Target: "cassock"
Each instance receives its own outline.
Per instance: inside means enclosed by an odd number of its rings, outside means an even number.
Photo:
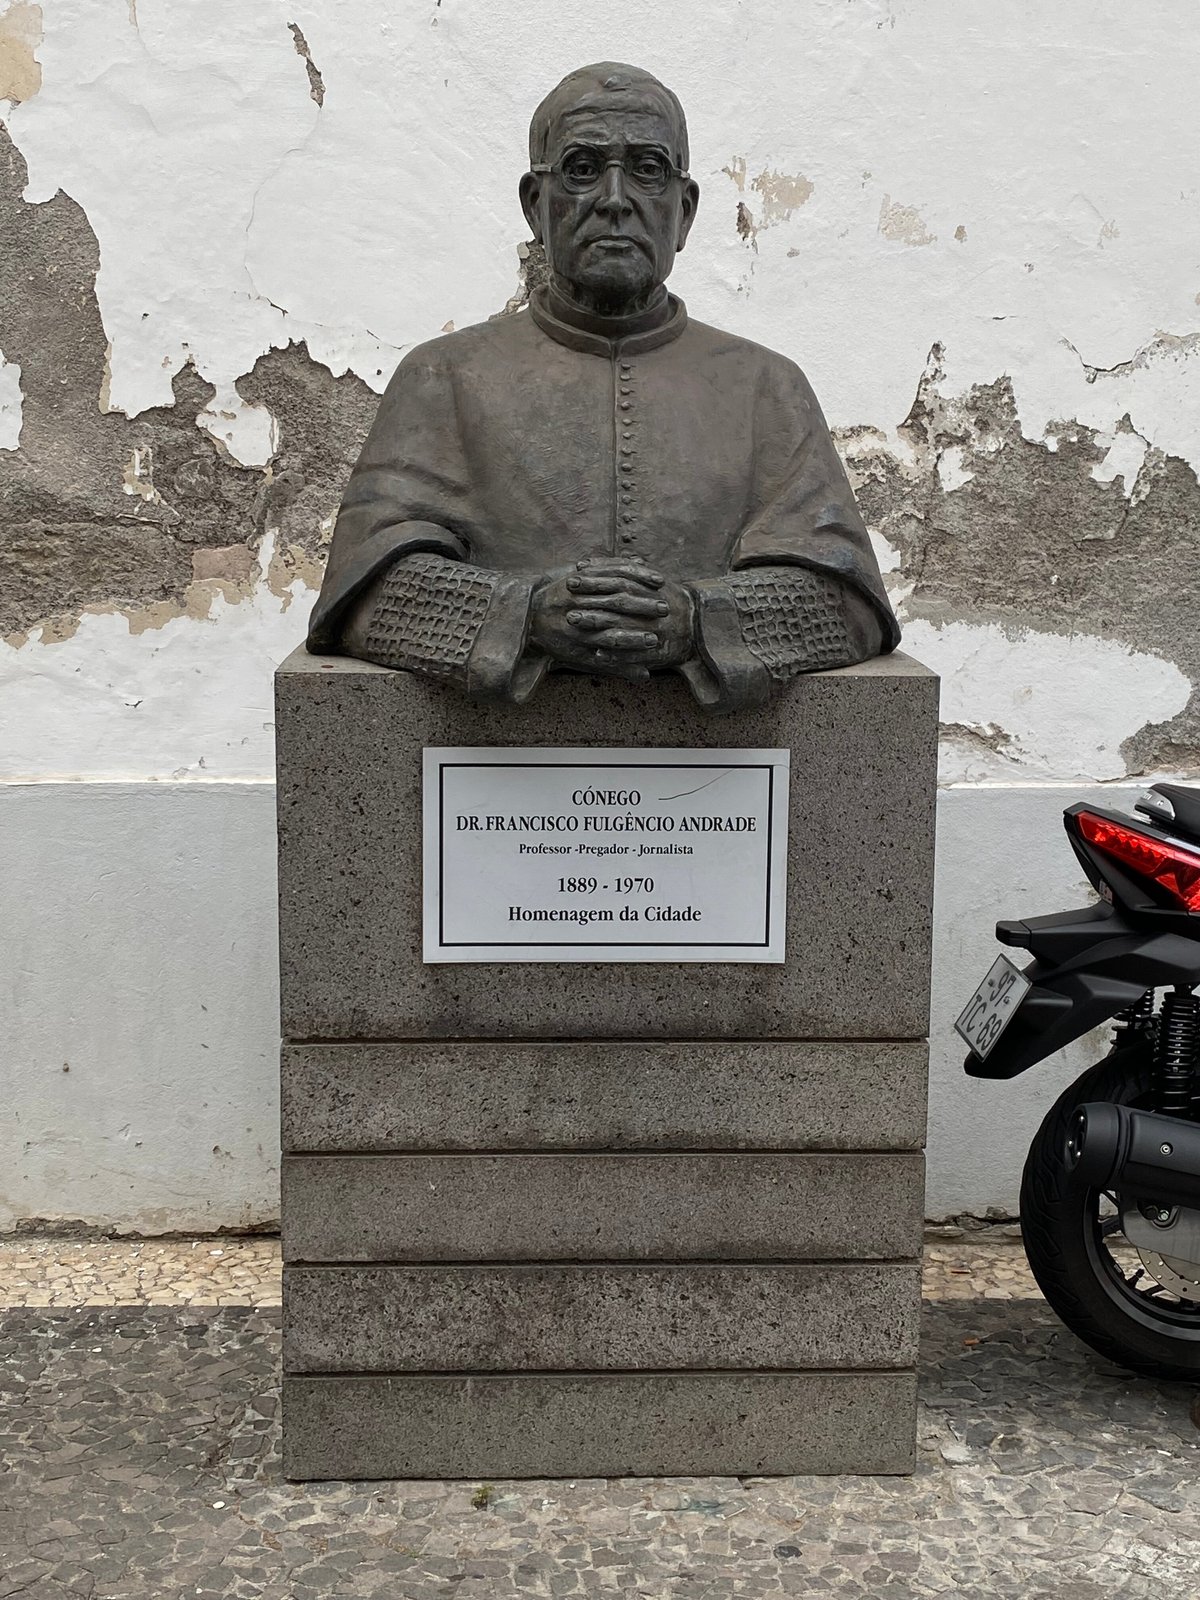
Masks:
[[[337,653],[356,598],[395,563],[423,552],[424,581],[446,561],[463,564],[487,583],[443,582],[439,628],[464,596],[459,647],[465,688],[522,699],[547,667],[527,650],[531,594],[545,573],[595,555],[636,556],[690,587],[696,600],[697,661],[681,668],[701,702],[724,709],[759,698],[770,677],[786,676],[788,617],[803,632],[795,600],[803,581],[845,601],[840,656],[807,665],[836,665],[893,649],[900,635],[862,519],[815,396],[799,366],[776,352],[691,319],[677,297],[620,324],[578,313],[542,289],[525,310],[437,338],[407,354],[389,384],[340,508],[324,583],[311,620],[308,648]],[[765,639],[785,665],[776,672]]]

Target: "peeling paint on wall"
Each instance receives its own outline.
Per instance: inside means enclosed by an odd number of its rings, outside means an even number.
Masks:
[[[885,194],[881,202],[878,227],[880,233],[884,238],[912,247],[926,246],[936,242],[936,237],[930,233],[916,208],[892,200],[891,196]]]
[[[43,88],[10,118],[11,131],[29,165],[27,201],[46,201],[61,188],[81,206],[103,248],[96,290],[111,356],[106,405],[129,416],[172,403],[172,380],[188,364],[217,391],[219,410],[230,409],[236,383],[269,350],[299,343],[337,376],[351,370],[380,393],[402,350],[452,319],[458,326],[484,319],[511,284],[511,253],[525,230],[514,198],[507,239],[498,248],[488,241],[497,221],[493,196],[476,191],[454,128],[477,127],[479,108],[468,109],[482,63],[462,72],[449,92],[421,60],[432,44],[423,17],[359,0],[335,8],[219,0],[140,8],[135,27],[119,6],[97,6],[90,0],[57,0],[46,8]],[[432,132],[423,161],[414,162],[411,128],[427,122]],[[346,88],[336,119],[328,117],[327,79]],[[438,85],[437,104],[420,111],[417,80]],[[413,305],[433,299],[442,307],[432,324]],[[452,28],[443,47],[456,50]],[[439,252],[424,250],[436,235]]]
[[[21,386],[21,368],[18,362],[8,361],[0,351],[0,450],[13,451],[19,448],[22,424],[23,402]]]
[[[1187,706],[1192,685],[1170,661],[1088,633],[1055,633],[976,622],[937,623],[918,618],[907,621],[905,645],[920,659],[933,665],[942,677],[940,776],[942,782],[1078,778],[1120,779],[1128,775],[1122,745],[1138,737],[1147,723],[1167,724]]]
[[[20,451],[7,457],[0,494],[0,682],[8,728],[0,774],[261,776],[271,767],[270,669],[303,634],[340,493],[375,409],[374,393],[356,377],[334,378],[300,346],[270,351],[241,380],[237,398],[248,416],[268,419],[261,466],[246,467],[213,431],[235,424],[210,386],[188,365],[173,379],[172,405],[144,411],[136,420],[98,408],[107,347],[94,291],[99,249],[82,210],[64,195],[33,206],[22,199],[23,163],[0,126],[0,274],[14,289],[0,311],[7,350],[21,359],[0,366],[0,403],[19,376]],[[0,418],[12,433],[13,413],[0,404]]]
[[[12,0],[0,13],[0,102],[7,101],[14,106],[32,98],[41,87],[42,73],[36,53],[42,42],[42,7],[28,0]]]
[[[1123,492],[1127,499],[1132,499],[1141,481],[1143,495],[1149,484],[1142,480],[1142,469],[1146,462],[1149,449],[1148,441],[1133,430],[1127,414],[1114,432],[1097,432],[1095,443],[1106,451],[1102,460],[1094,464],[1091,470],[1093,478],[1099,483],[1109,483],[1120,477]]]
[[[196,549],[241,544],[256,552],[269,529],[282,559],[314,573],[333,512],[376,405],[370,389],[354,377],[335,379],[297,346],[268,353],[241,379],[238,400],[250,417],[265,419],[257,468],[247,468],[220,436],[237,421],[191,367],[173,380],[173,404],[130,418],[97,409],[107,347],[93,290],[100,252],[81,209],[64,195],[36,206],[20,199],[24,175],[20,158],[0,127],[0,225],[6,282],[15,287],[3,308],[5,346],[20,359],[23,428],[20,453],[6,468],[3,541],[0,545],[0,633],[13,643],[48,624],[42,638],[62,639],[89,606],[123,611],[143,619],[197,613],[193,560]]]
[[[745,157],[736,157],[721,170],[734,184],[739,195],[745,195],[747,190],[760,197],[755,211],[743,198],[738,201],[736,213],[738,234],[757,249],[757,238],[759,231],[790,220],[794,213],[809,200],[815,187],[803,174],[791,174],[777,170],[765,169],[748,181],[748,167]]]
[[[241,394],[235,384],[216,389],[211,401],[197,414],[196,423],[214,439],[223,454],[237,464],[246,467],[265,467],[276,454],[279,444],[279,432],[276,420],[266,406],[250,404]]]
[[[946,720],[978,727],[994,722],[1014,737],[999,762],[984,763],[988,774],[1111,778],[1160,769],[1187,773],[1200,768],[1200,651],[1191,574],[1200,540],[1200,486],[1188,462],[1146,449],[1126,491],[1112,462],[1114,439],[1076,423],[1057,423],[1051,438],[1035,444],[1023,436],[1008,380],[977,387],[964,397],[943,395],[941,353],[936,347],[901,432],[903,453],[851,434],[842,441],[865,514],[875,532],[899,553],[894,585],[910,647],[945,675]],[[951,778],[980,776],[978,750],[968,750],[966,762],[946,769]]]

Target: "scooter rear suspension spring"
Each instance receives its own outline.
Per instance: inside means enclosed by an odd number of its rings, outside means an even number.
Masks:
[[[1147,1034],[1153,1031],[1157,1020],[1155,1008],[1156,1002],[1156,990],[1148,989],[1136,1003],[1117,1015],[1114,1020],[1113,1039],[1114,1046],[1119,1046],[1133,1034]]]
[[[1169,1115],[1189,1115],[1194,1090],[1200,1043],[1200,1000],[1189,989],[1181,987],[1170,991],[1164,999],[1157,1045],[1157,1101],[1159,1111]]]

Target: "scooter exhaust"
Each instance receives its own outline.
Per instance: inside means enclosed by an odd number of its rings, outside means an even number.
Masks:
[[[1123,1194],[1170,1205],[1200,1205],[1200,1124],[1179,1117],[1163,1115],[1107,1102],[1092,1102],[1078,1107],[1069,1129],[1066,1146],[1066,1167],[1074,1182],[1101,1190],[1120,1190]]]

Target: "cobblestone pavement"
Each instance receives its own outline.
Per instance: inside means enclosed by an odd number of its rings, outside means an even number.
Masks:
[[[464,1484],[286,1485],[279,1480],[277,1425],[278,1251],[270,1240],[106,1244],[23,1240],[0,1250],[0,1336],[5,1354],[4,1413],[0,1423],[0,1599],[43,1600],[351,1600],[473,1600],[622,1593],[652,1600],[737,1600],[779,1595],[880,1597],[884,1600],[1195,1600],[1200,1590],[1200,1434],[1189,1419],[1190,1388],[1137,1381],[1090,1354],[1060,1327],[1033,1289],[1013,1248],[942,1244],[928,1251],[918,1470],[911,1479],[692,1479]]]
[[[188,1240],[78,1240],[58,1238],[22,1238],[0,1241],[0,1306],[62,1307],[104,1305],[279,1305],[281,1276],[279,1239],[267,1237],[223,1237]]]

